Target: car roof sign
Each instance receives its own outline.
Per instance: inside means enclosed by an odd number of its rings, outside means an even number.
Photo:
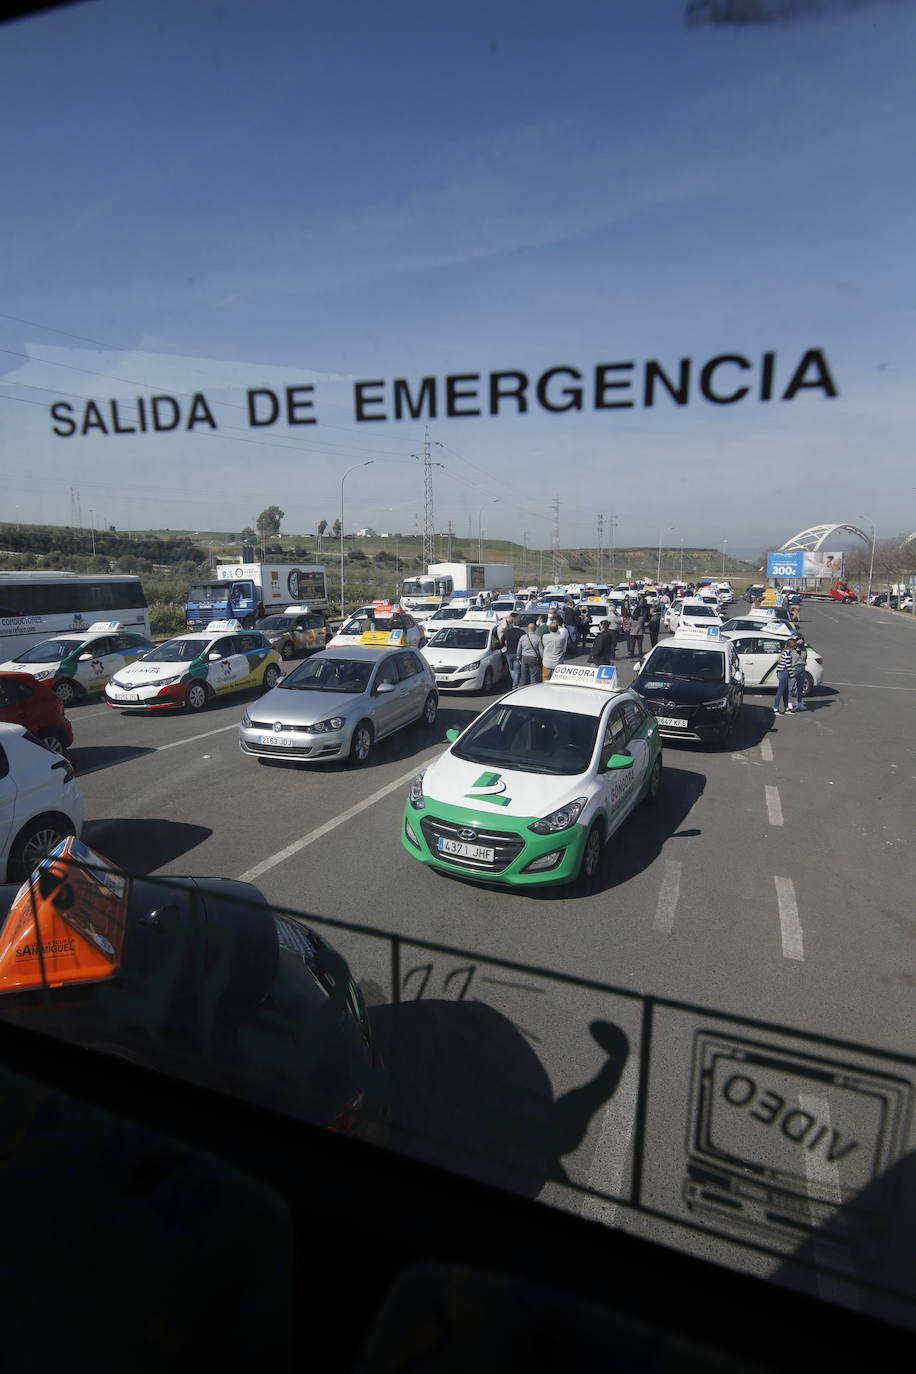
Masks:
[[[616,667],[612,664],[591,666],[568,664],[559,664],[552,673],[548,683],[566,686],[585,686],[615,692],[620,690]]]
[[[360,645],[370,648],[406,647],[406,631],[399,629],[394,629],[389,631],[366,631],[360,637]]]
[[[238,631],[242,628],[238,619],[225,619],[223,620],[215,620],[208,623],[205,632],[210,633],[233,632]]]
[[[95,622],[89,626],[89,632],[111,632],[121,630],[121,622],[117,621],[109,621],[107,622]]]

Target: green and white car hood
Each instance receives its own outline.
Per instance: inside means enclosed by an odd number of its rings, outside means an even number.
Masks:
[[[426,802],[438,802],[451,808],[471,811],[482,821],[501,816],[517,818],[541,818],[577,797],[590,794],[594,784],[587,774],[555,775],[493,767],[463,760],[448,751],[426,771],[423,784]]]

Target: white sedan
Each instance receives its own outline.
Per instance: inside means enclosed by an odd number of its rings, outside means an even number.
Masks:
[[[737,651],[744,678],[745,688],[775,689],[777,685],[776,670],[779,657],[786,644],[786,635],[774,632],[775,627],[757,625],[753,631],[722,631],[723,637],[730,638]],[[807,648],[806,666],[802,694],[806,696],[822,685],[824,676],[822,656],[809,644]]]
[[[327,648],[352,647],[359,644],[363,634],[369,630],[369,618],[370,608],[361,608],[350,617],[334,634],[328,642]],[[404,632],[403,647],[420,647],[424,639],[424,632],[410,614],[401,611],[400,619]],[[390,631],[392,627],[392,612],[382,613],[372,612],[373,623],[377,631]]]
[[[33,740],[21,726],[4,722],[0,726],[0,881],[19,882],[27,878],[42,858],[68,835],[80,835],[83,823],[83,802],[70,762]]]
[[[497,628],[493,623],[476,622],[468,618],[451,626],[446,626],[436,632],[421,651],[433,670],[439,689],[490,692],[506,675],[506,660],[500,649]]]

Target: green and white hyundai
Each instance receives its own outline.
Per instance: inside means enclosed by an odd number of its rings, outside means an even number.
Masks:
[[[411,857],[447,873],[490,883],[526,886],[591,881],[599,866],[603,846],[641,800],[655,801],[660,788],[662,755],[658,726],[636,693],[620,689],[613,665],[594,667],[569,665],[557,667],[550,681],[513,690],[482,713],[463,733],[449,731],[450,748],[412,782],[404,814],[400,840]]]

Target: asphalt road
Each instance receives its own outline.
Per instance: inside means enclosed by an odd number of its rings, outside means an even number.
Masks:
[[[246,877],[278,905],[309,915],[347,958],[372,1007],[376,1033],[398,1082],[398,1147],[583,1214],[916,1326],[914,1299],[916,1266],[906,1234],[916,1212],[916,1177],[904,1158],[912,1150],[916,997],[913,831],[916,826],[916,626],[873,608],[807,603],[801,627],[825,660],[825,685],[806,713],[773,720],[772,693],[747,693],[738,732],[724,749],[666,743],[661,802],[639,810],[614,837],[592,891],[502,892],[444,878],[409,860],[397,838],[410,777],[442,748],[446,727],[466,724],[486,702],[477,696],[443,697],[436,728],[406,730],[380,746],[368,767],[261,765],[238,752],[237,725],[246,702],[232,697],[198,716],[136,717],[95,705],[73,709],[75,764],[85,799],[88,843],[132,872]]]

